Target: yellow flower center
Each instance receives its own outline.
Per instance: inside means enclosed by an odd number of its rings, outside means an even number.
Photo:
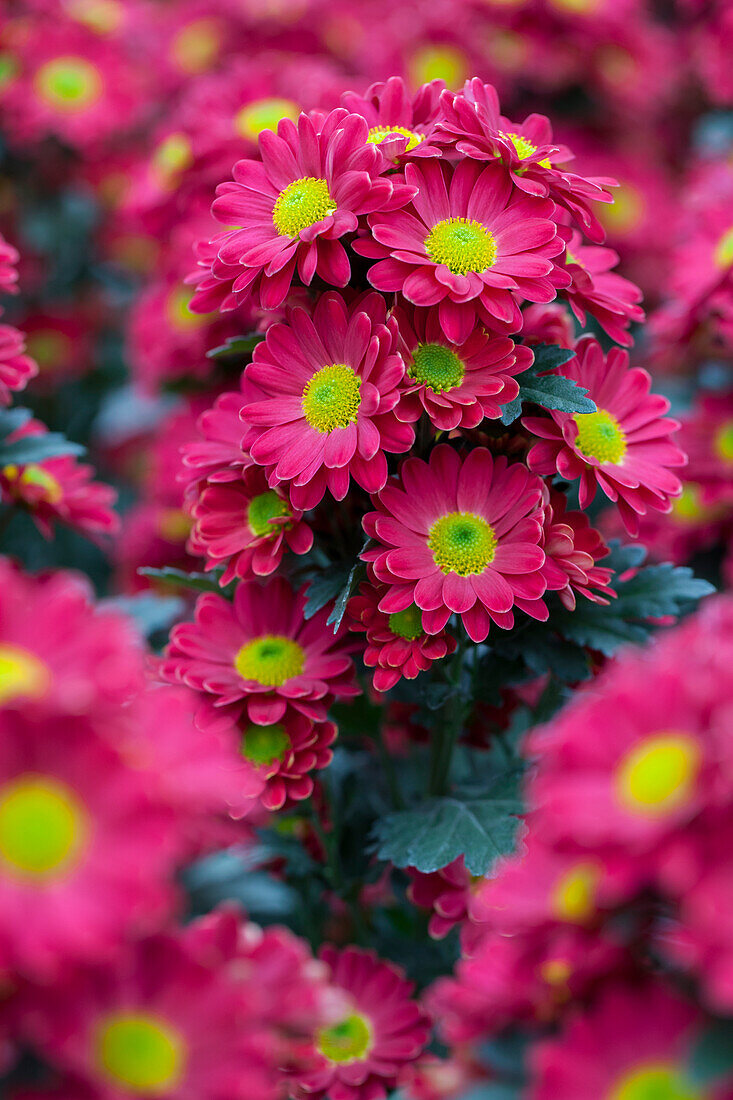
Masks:
[[[416,605],[412,604],[409,608],[389,615],[389,629],[396,635],[410,641],[415,640],[423,634],[422,619],[422,613]]]
[[[343,429],[356,420],[361,401],[360,392],[361,380],[347,364],[334,364],[320,369],[308,382],[303,390],[302,407],[305,418],[310,426],[321,433],[327,433],[339,428]]]
[[[692,798],[701,763],[701,753],[697,741],[686,733],[666,732],[648,738],[631,749],[621,761],[616,771],[615,788],[618,801],[630,812],[650,817],[662,817],[685,805]]]
[[[499,131],[502,137],[511,141],[520,160],[524,160],[536,153],[537,147],[523,136],[513,132],[506,132]],[[543,167],[549,169],[553,166],[548,158],[545,158],[538,163]]]
[[[726,268],[733,265],[733,226],[722,235],[716,246],[714,254],[715,263],[722,268]]]
[[[182,1038],[169,1024],[148,1013],[138,1012],[121,1012],[110,1015],[103,1020],[97,1031],[95,1046],[96,1060],[103,1072],[117,1084],[134,1093],[150,1096],[165,1096],[180,1082],[184,1070],[185,1048]]]
[[[672,501],[672,512],[679,521],[695,523],[701,520],[706,513],[706,509],[702,502],[699,487],[693,483],[688,483],[683,486],[682,494]]]
[[[391,137],[400,136],[404,137],[408,139],[405,149],[406,152],[410,151],[416,147],[424,138],[424,136],[409,129],[399,126],[375,126],[369,130],[367,140],[371,143],[380,144],[386,139]]]
[[[264,635],[244,645],[236,654],[234,664],[237,671],[245,680],[251,680],[268,687],[279,686],[302,673],[304,665],[305,653],[301,646],[290,637],[279,635]]]
[[[552,913],[556,919],[571,923],[584,923],[595,914],[595,893],[600,877],[599,869],[596,864],[589,862],[581,862],[571,867],[557,880],[552,891],[550,903]]]
[[[464,365],[456,353],[446,346],[439,344],[419,344],[413,353],[413,359],[407,370],[409,377],[439,393],[449,391],[462,383],[465,372]]]
[[[47,370],[68,359],[71,349],[71,340],[67,335],[56,330],[50,329],[40,329],[28,334],[26,338],[27,352],[37,363],[41,370]]]
[[[409,64],[409,73],[411,82],[415,88],[436,79],[443,80],[450,89],[458,89],[469,75],[467,60],[464,54],[454,46],[427,44],[419,48],[413,55]]]
[[[611,232],[622,233],[627,233],[638,225],[643,217],[645,204],[642,194],[630,184],[625,183],[613,190],[614,201],[610,203],[604,203],[599,211],[599,218],[606,229]]]
[[[20,71],[20,66],[18,60],[14,55],[7,53],[2,53],[0,56],[0,90],[7,86],[13,81]]]
[[[714,442],[714,448],[717,455],[727,463],[733,462],[733,421],[729,421],[716,431]]]
[[[600,463],[617,465],[621,463],[625,455],[627,447],[625,435],[614,415],[605,410],[598,408],[596,412],[584,414],[576,414],[575,419],[578,430],[575,445],[584,456],[594,458]]]
[[[565,986],[572,975],[572,967],[567,959],[559,958],[549,959],[542,962],[539,969],[542,980],[552,987],[560,987]]]
[[[571,14],[587,14],[594,11],[598,6],[599,0],[550,0],[551,5],[555,7],[559,11]]]
[[[665,1063],[657,1063],[636,1068],[616,1083],[607,1095],[606,1100],[703,1100],[704,1094],[694,1087],[686,1080],[678,1067]]]
[[[295,123],[299,116],[299,106],[289,99],[273,97],[255,101],[244,106],[236,113],[234,120],[234,128],[237,134],[255,143],[259,135],[265,129],[276,131],[279,122],[284,118],[288,118]]]
[[[304,177],[289,184],[278,196],[273,209],[273,222],[280,235],[297,238],[301,231],[319,222],[335,210],[337,205],[329,193],[327,180],[311,177]]]
[[[316,1047],[331,1063],[346,1064],[364,1060],[372,1046],[372,1032],[370,1024],[364,1016],[354,1013],[332,1027],[319,1029],[316,1036]]]
[[[183,285],[175,287],[169,294],[166,304],[166,316],[173,329],[183,332],[200,327],[209,323],[206,315],[198,314],[191,311],[189,307],[194,292],[190,287]]]
[[[429,531],[428,546],[432,553],[435,563],[443,573],[454,572],[462,576],[481,574],[486,566],[493,560],[497,545],[497,539],[492,528],[483,518],[472,513],[462,512],[452,512],[441,517],[433,523]]]
[[[51,677],[49,669],[35,654],[18,646],[0,643],[0,706],[5,706],[12,701],[21,698],[41,698],[50,686]]]
[[[177,177],[191,166],[193,162],[193,153],[191,144],[187,136],[183,133],[170,133],[159,145],[152,156],[152,165],[153,171],[161,186],[169,187],[174,185]]]
[[[102,93],[102,79],[96,67],[83,57],[58,57],[47,62],[38,69],[34,79],[34,84],[37,94],[50,106],[71,113],[82,110],[98,100]]]
[[[217,20],[210,18],[202,18],[189,24],[180,30],[172,42],[171,51],[172,60],[182,71],[193,75],[208,70],[216,60],[222,44],[222,28]]]
[[[192,525],[191,518],[183,509],[171,508],[165,508],[160,510],[157,516],[157,530],[161,537],[168,542],[175,543],[184,542],[190,534]]]
[[[247,510],[247,521],[254,534],[259,537],[274,537],[281,529],[281,525],[273,525],[270,520],[277,518],[291,515],[291,511],[286,502],[273,490],[268,490],[252,499]]]
[[[425,241],[426,254],[437,264],[444,264],[453,274],[481,273],[493,266],[497,257],[497,247],[492,233],[478,221],[455,217],[451,217],[435,224]]]
[[[57,504],[63,499],[64,493],[60,482],[42,467],[36,464],[31,463],[22,467],[12,464],[2,467],[2,473],[9,482],[16,482],[18,487],[32,486],[42,490],[41,499],[47,503],[53,505]]]
[[[282,760],[291,747],[291,742],[283,724],[275,724],[263,726],[251,724],[243,735],[241,743],[241,751],[243,756],[255,765],[268,766],[276,760]]]
[[[124,11],[121,3],[116,0],[72,0],[67,6],[71,15],[80,22],[96,33],[105,35],[113,32],[119,28],[124,17]]]
[[[88,837],[89,825],[86,809],[73,791],[55,778],[28,773],[4,785],[0,790],[0,865],[15,876],[32,880],[41,880],[62,875],[80,854]]]

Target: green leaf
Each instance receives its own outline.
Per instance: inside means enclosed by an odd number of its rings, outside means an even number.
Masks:
[[[376,823],[374,830],[378,857],[401,867],[412,866],[425,873],[437,871],[463,855],[470,874],[481,875],[487,874],[499,858],[514,851],[520,820],[516,815],[522,812],[522,804],[512,789],[516,784],[513,778],[507,781],[509,792],[474,798],[443,797],[430,800],[414,809],[391,813]]]
[[[705,1087],[716,1082],[719,1078],[726,1077],[733,1071],[733,1019],[721,1019],[713,1022],[703,1033],[693,1048],[688,1067],[688,1073],[692,1086]]]
[[[99,608],[117,610],[132,617],[144,638],[149,638],[160,631],[167,630],[182,613],[185,605],[181,598],[157,596],[153,593],[144,592],[128,597],[122,596],[100,601]]]
[[[81,455],[85,453],[85,446],[69,441],[63,434],[55,432],[48,432],[42,434],[25,436],[12,442],[0,444],[0,466],[13,465],[26,465],[30,463],[40,463],[50,458],[65,455]]]
[[[571,350],[549,345],[539,345],[535,350],[535,359],[530,368],[516,377],[520,387],[519,395],[503,408],[501,420],[506,425],[513,423],[521,414],[523,403],[537,404],[545,408],[570,413],[588,413],[596,411],[595,403],[586,396],[587,390],[563,375],[546,372],[553,371],[573,357],[575,353]]]
[[[345,584],[339,593],[335,601],[334,606],[327,619],[327,624],[333,625],[334,635],[338,631],[344,616],[348,602],[361,579],[366,575],[366,566],[358,560],[350,570]]]
[[[222,588],[219,583],[220,571],[215,570],[209,573],[188,572],[172,567],[157,568],[147,567],[141,567],[137,570],[138,574],[175,587],[183,588],[203,592],[213,592],[226,597],[230,590],[226,587]]]
[[[313,577],[308,586],[304,610],[304,618],[307,620],[311,618],[331,601],[336,599],[348,583],[353,567],[346,565],[331,565],[327,571],[320,572]]]
[[[254,349],[265,337],[264,333],[254,332],[249,334],[235,337],[230,337],[221,345],[208,351],[205,355],[209,358],[220,358],[237,355],[244,355],[251,354]]]
[[[14,408],[0,409],[0,440],[4,439],[10,434],[24,425],[32,418],[32,410],[19,406]]]

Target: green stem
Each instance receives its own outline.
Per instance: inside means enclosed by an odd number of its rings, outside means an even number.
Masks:
[[[379,726],[375,739],[382,767],[390,794],[393,809],[401,810],[405,808],[405,802],[402,796],[393,759],[384,741],[381,725]]]
[[[441,709],[440,718],[431,743],[431,754],[429,784],[429,794],[434,795],[441,795],[447,792],[454,748],[459,735],[462,731],[465,703],[460,692],[460,682],[464,650],[460,641],[448,668],[447,681],[452,690]]]

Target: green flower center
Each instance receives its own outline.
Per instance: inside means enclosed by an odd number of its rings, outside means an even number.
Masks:
[[[237,653],[234,660],[235,669],[246,680],[253,680],[266,687],[280,686],[303,672],[305,653],[301,646],[289,637],[280,635],[264,635],[244,645]]]
[[[392,632],[400,637],[411,641],[415,640],[423,634],[422,619],[422,611],[413,603],[409,608],[389,615],[389,627]]]
[[[294,122],[298,120],[299,108],[293,101],[283,98],[273,97],[259,100],[243,106],[236,115],[234,119],[234,129],[239,135],[254,142],[262,131],[266,129],[276,131],[279,123],[282,119],[287,118]]]
[[[185,133],[171,133],[158,147],[155,151],[152,158],[152,165],[163,183],[170,183],[178,174],[187,170],[193,164],[193,153],[191,144]]]
[[[8,53],[2,53],[0,56],[0,89],[10,83],[17,75],[20,70],[20,67],[16,57]]]
[[[683,486],[681,495],[672,501],[672,510],[677,520],[697,523],[705,514],[706,509],[702,502],[699,487],[691,482]]]
[[[320,432],[327,433],[338,428],[345,428],[352,422],[356,420],[361,401],[360,392],[361,381],[352,368],[345,364],[334,364],[322,368],[310,379],[303,390],[302,405],[304,416],[311,427]]]
[[[605,410],[599,408],[596,412],[584,414],[576,414],[575,419],[578,430],[575,445],[585,457],[591,457],[604,464],[620,464],[625,456],[627,447],[625,434],[614,416]]]
[[[354,1013],[332,1027],[320,1029],[317,1033],[316,1040],[317,1049],[330,1061],[339,1064],[351,1063],[363,1060],[370,1050],[372,1043],[372,1032],[368,1021],[361,1015]]]
[[[58,57],[47,62],[36,71],[35,86],[38,93],[46,102],[57,108],[72,111],[82,109],[98,99],[102,90],[102,82],[98,69],[84,58],[78,57]]]
[[[72,348],[72,342],[65,334],[49,329],[40,329],[27,335],[26,344],[28,353],[37,363],[41,370],[52,368],[58,363],[64,361],[69,355]]]
[[[595,913],[595,896],[600,876],[598,868],[593,862],[581,862],[572,866],[561,876],[552,889],[550,902],[553,915],[560,920],[572,923],[584,923]]]
[[[622,758],[616,773],[615,782],[617,795],[622,805],[633,812],[656,817],[663,816],[685,804],[692,796],[700,765],[700,749],[695,739],[684,733],[666,732],[645,739],[635,746]]]
[[[408,141],[404,151],[409,152],[418,145],[423,139],[423,135],[417,133],[409,129],[399,126],[375,126],[370,129],[367,140],[371,143],[377,144],[381,144],[385,139],[396,136],[406,137]]]
[[[608,1096],[607,1100],[703,1100],[703,1094],[686,1080],[676,1066],[665,1064],[654,1064],[635,1069],[616,1084]]]
[[[408,367],[408,375],[416,381],[431,388],[435,392],[446,392],[461,384],[465,373],[464,365],[456,353],[446,346],[439,344],[419,344],[413,354],[413,361]]]
[[[733,226],[726,231],[719,241],[715,249],[714,258],[717,265],[722,268],[727,268],[733,264]]]
[[[241,751],[243,756],[253,764],[268,766],[276,760],[281,761],[292,745],[283,724],[275,724],[262,726],[251,724],[243,735],[241,743]]]
[[[482,273],[495,264],[497,256],[497,247],[492,233],[478,221],[455,217],[451,217],[435,224],[425,241],[426,252],[434,263],[445,265],[453,274]]]
[[[268,490],[252,499],[247,510],[247,521],[254,534],[259,537],[274,537],[281,529],[281,525],[273,525],[270,521],[276,518],[292,515],[291,511],[286,502],[273,490]]]
[[[59,875],[65,871],[82,849],[88,833],[88,821],[86,809],[73,791],[56,779],[39,775],[26,774],[0,788],[0,861],[7,869],[25,878],[38,879]]]
[[[103,1021],[96,1038],[96,1054],[98,1063],[107,1076],[134,1093],[156,1096],[167,1095],[179,1082],[184,1068],[185,1050],[181,1037],[166,1023],[147,1013],[124,1012],[111,1015]]]
[[[493,559],[497,545],[497,539],[492,528],[483,518],[472,513],[454,512],[443,516],[434,522],[429,531],[428,546],[432,553],[436,565],[445,573],[454,572],[462,576],[480,574]]]
[[[733,462],[733,420],[720,427],[716,433],[714,443],[714,448],[719,457],[726,462]]]
[[[335,210],[337,205],[330,195],[326,179],[306,177],[290,183],[278,196],[273,209],[273,222],[279,234],[294,238],[298,236],[302,230],[320,221],[327,215]]]
[[[197,328],[208,323],[206,316],[192,312],[189,307],[194,291],[189,287],[182,285],[174,288],[168,296],[166,304],[166,314],[169,322],[175,330],[184,332],[188,330]]]
[[[4,706],[16,698],[38,698],[44,695],[50,681],[50,674],[48,668],[35,654],[20,647],[0,643],[0,706]]]

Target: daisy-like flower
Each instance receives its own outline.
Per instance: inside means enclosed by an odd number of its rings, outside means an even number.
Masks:
[[[17,265],[20,257],[18,252],[0,233],[0,294],[15,294],[19,291],[17,285],[18,279]]]
[[[251,402],[262,399],[265,395],[251,380],[248,372],[243,372],[240,379],[240,391],[226,391],[218,397],[211,408],[204,411],[195,423],[200,438],[184,443],[181,448],[182,464],[185,470],[181,477],[193,491],[203,487],[204,482],[215,484],[239,481],[245,468],[252,464],[252,458],[244,446],[245,437],[250,434],[241,417],[242,410]]]
[[[546,557],[540,546],[542,526],[542,483],[521,464],[508,465],[505,457],[494,458],[488,450],[478,447],[463,459],[449,446],[443,443],[434,449],[428,462],[412,457],[403,463],[398,480],[385,486],[375,500],[377,510],[364,516],[364,529],[378,545],[363,552],[364,560],[371,562],[376,579],[389,587],[378,608],[389,614],[405,611],[414,604],[422,611],[422,626],[429,635],[442,632],[452,612],[459,614],[470,637],[477,643],[486,639],[492,620],[504,629],[513,626],[513,605],[518,604],[533,617],[544,619],[548,613],[541,599],[547,585],[541,571]]]
[[[191,509],[195,524],[190,539],[189,551],[207,557],[206,570],[226,565],[220,584],[225,585],[235,578],[250,579],[252,575],[267,576],[277,569],[287,548],[297,554],[308,553],[313,543],[313,532],[303,519],[303,512],[292,508],[285,492],[281,489],[270,489],[262,468],[251,466],[242,471],[241,481],[206,485]]]
[[[349,111],[365,118],[368,124],[368,141],[378,146],[388,160],[401,160],[406,155],[419,158],[440,155],[440,151],[430,139],[439,113],[439,96],[445,85],[441,80],[434,80],[422,85],[412,97],[404,81],[398,77],[391,77],[385,82],[376,82],[369,87],[363,97],[350,90],[342,95],[342,104]]]
[[[398,413],[402,420],[417,421],[424,410],[435,427],[441,430],[451,430],[458,427],[469,429],[478,426],[485,417],[495,419],[501,416],[502,407],[517,396],[519,388],[514,376],[527,369],[533,361],[533,353],[529,348],[516,344],[508,337],[491,338],[482,328],[476,328],[462,344],[454,345],[444,336],[438,312],[434,309],[406,309],[396,306],[393,315],[398,321],[401,348],[406,367]]]
[[[296,509],[306,510],[317,506],[327,489],[337,501],[345,498],[351,475],[367,492],[375,492],[387,482],[386,452],[404,453],[414,441],[414,428],[398,420],[395,411],[405,367],[397,349],[395,320],[387,321],[385,300],[373,292],[357,300],[350,310],[337,292],[321,295],[311,318],[302,308],[291,311],[288,323],[271,326],[264,343],[258,345],[246,375],[267,394],[265,400],[246,406],[241,416],[253,430],[249,451],[256,462],[269,468],[270,483],[288,482],[291,502]]]
[[[22,506],[29,511],[40,531],[47,537],[51,537],[54,522],[62,522],[90,538],[115,532],[119,525],[119,518],[113,509],[117,494],[111,486],[91,480],[95,471],[91,466],[79,463],[73,456],[61,455],[35,463],[9,464],[0,468],[0,491],[7,502]],[[7,436],[8,443],[31,437],[44,435],[48,430],[40,421],[30,420]]]
[[[313,1039],[315,1066],[294,1079],[296,1097],[307,1100],[383,1100],[394,1086],[403,1067],[412,1062],[422,1053],[429,1036],[429,1023],[416,1002],[411,999],[413,987],[397,967],[376,957],[373,952],[353,947],[340,950],[325,945],[319,955],[329,968],[332,985],[343,994],[349,1006],[340,1020],[317,1031]]]
[[[686,471],[686,478],[700,486],[700,504],[707,506],[733,502],[733,390],[720,393],[702,395],[698,399],[694,408],[683,420],[680,435],[680,441],[689,457],[689,465]],[[698,518],[707,519],[704,511]]]
[[[683,486],[672,470],[686,464],[686,456],[672,441],[671,436],[679,427],[678,422],[664,416],[669,408],[668,399],[650,392],[651,378],[642,368],[630,368],[628,353],[613,347],[606,357],[596,339],[588,335],[578,342],[575,358],[562,365],[562,373],[585,388],[597,407],[594,413],[574,414],[552,411],[548,417],[525,417],[522,424],[540,440],[529,452],[528,461],[530,468],[543,475],[559,475],[571,481],[580,478],[579,501],[584,510],[594,498],[598,486],[616,505],[627,529],[632,536],[638,529],[638,517],[650,509],[669,512],[673,498],[680,495]]]
[[[586,514],[578,511],[567,511],[567,500],[565,495],[544,486],[544,523],[542,543],[546,558],[543,570],[549,591],[557,591],[562,604],[572,611],[576,605],[576,593],[580,593],[593,602],[606,604],[615,594],[608,584],[614,572],[595,563],[610,552],[599,532],[592,527]]]
[[[0,966],[6,971],[48,976],[65,960],[93,958],[108,951],[126,931],[160,916],[168,904],[177,840],[174,815],[166,806],[151,800],[144,774],[125,763],[112,744],[102,741],[87,716],[55,714],[33,720],[21,711],[5,709],[0,715]]]
[[[348,606],[352,630],[365,632],[367,645],[363,655],[364,664],[375,669],[373,680],[375,691],[389,691],[402,678],[413,679],[422,671],[426,671],[434,662],[455,651],[456,640],[444,630],[430,636],[424,631],[421,610],[414,604],[402,611],[389,614],[379,610],[379,601],[389,592],[385,585],[362,583],[358,594],[351,599]]]
[[[0,405],[10,405],[13,392],[23,390],[31,379],[38,374],[38,365],[26,352],[25,338],[19,330],[6,324],[0,324]]]
[[[490,328],[511,332],[521,329],[521,316],[517,298],[546,303],[556,298],[557,288],[569,285],[570,277],[553,259],[564,249],[553,217],[554,203],[517,191],[504,167],[466,160],[454,167],[428,159],[405,165],[405,180],[418,191],[408,208],[392,212],[381,210],[368,218],[371,235],[354,241],[354,250],[378,262],[369,269],[369,282],[380,291],[401,293],[416,306],[438,306],[440,323],[448,339],[459,344],[467,340],[479,320]]]
[[[349,259],[340,238],[356,231],[359,217],[377,210],[394,210],[405,204],[413,192],[402,182],[382,175],[389,165],[375,144],[369,142],[367,120],[338,108],[321,120],[301,114],[297,126],[287,117],[279,122],[277,134],[265,129],[258,140],[262,161],[242,160],[235,165],[233,182],[221,184],[212,208],[213,215],[225,225],[236,225],[215,239],[216,255],[211,270],[213,277],[229,284],[236,304],[251,298],[264,309],[276,309],[285,300],[296,272],[303,284],[309,285],[316,274],[331,286],[346,286],[350,277]],[[204,302],[197,294],[192,308],[201,308]]]
[[[359,693],[353,679],[353,666],[344,643],[345,630],[335,634],[326,623],[327,613],[325,609],[305,621],[303,614],[306,592],[295,593],[284,579],[276,576],[261,587],[256,581],[238,584],[233,602],[208,592],[197,600],[194,622],[178,624],[171,630],[170,641],[160,665],[161,676],[171,682],[182,682],[198,691],[216,698],[212,702],[219,706],[242,702],[250,720],[261,725],[281,722],[289,703],[313,718],[324,719],[326,708],[334,698],[348,698]]]
[[[628,346],[634,343],[627,330],[632,322],[641,323],[646,315],[639,305],[642,297],[640,290],[635,284],[610,270],[618,263],[619,257],[614,249],[584,245],[580,234],[574,231],[570,236],[566,252],[566,263],[572,278],[571,286],[561,293],[569,301],[572,311],[582,326],[586,324],[586,314],[591,313],[615,343]]]
[[[589,238],[597,242],[604,240],[604,232],[590,206],[590,202],[612,203],[612,197],[604,188],[616,182],[606,178],[586,178],[561,167],[574,158],[570,149],[553,141],[551,122],[544,115],[532,114],[521,123],[515,123],[501,115],[497,90],[476,77],[465,83],[463,92],[456,94],[446,91],[441,96],[441,116],[435,131],[435,143],[445,145],[474,160],[489,161],[497,159],[508,168],[516,186],[530,195],[549,198],[565,208],[580,222]]]

